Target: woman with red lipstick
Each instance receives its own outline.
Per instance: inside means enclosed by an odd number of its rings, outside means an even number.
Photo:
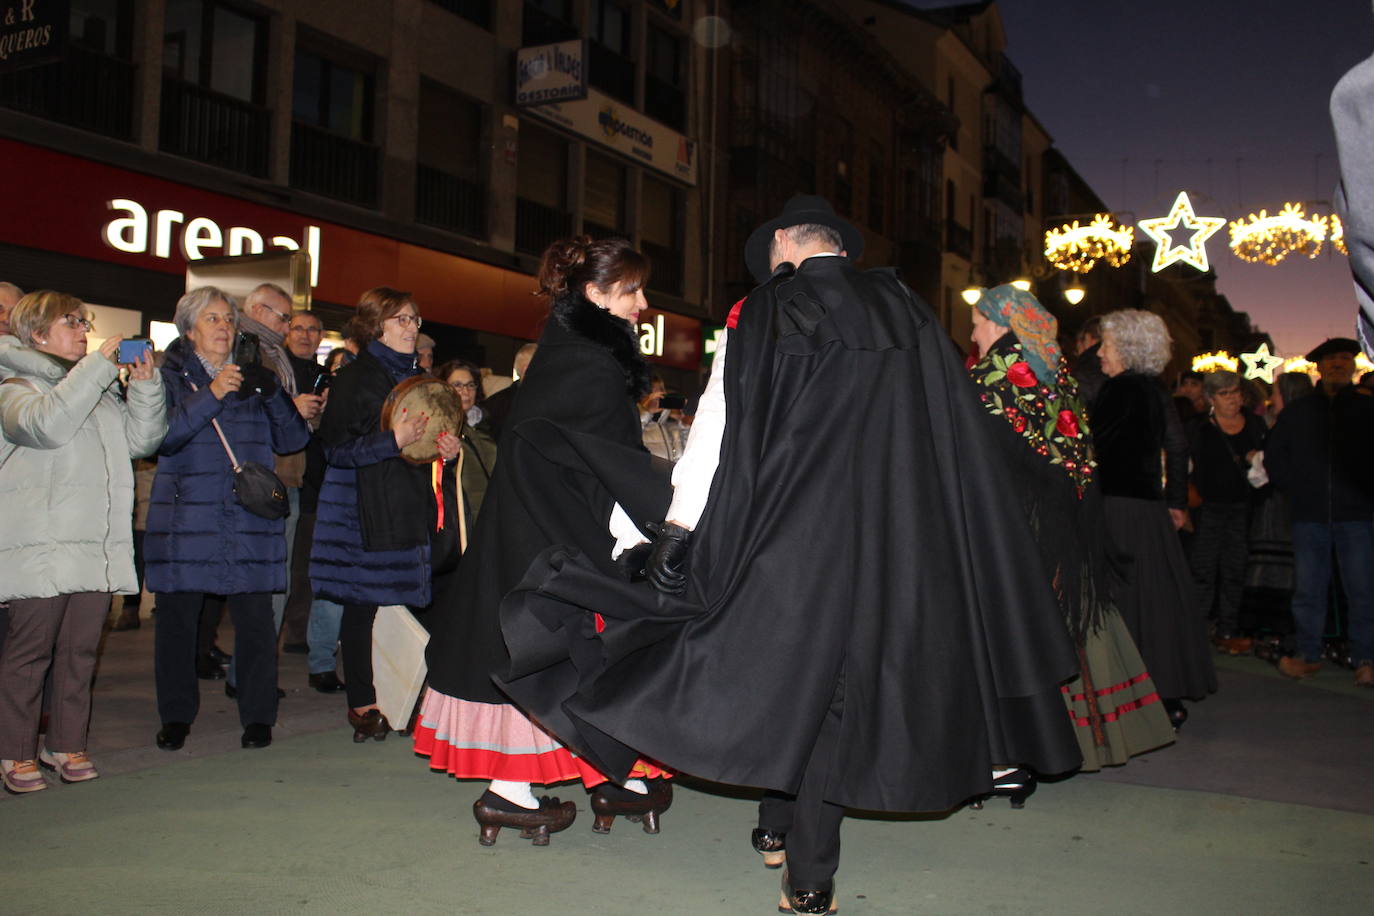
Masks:
[[[647,260],[624,240],[581,237],[554,243],[544,255],[539,276],[540,294],[550,301],[550,315],[503,431],[498,462],[471,542],[451,588],[439,590],[430,614],[429,681],[415,735],[415,751],[430,758],[430,768],[461,778],[491,780],[488,790],[473,804],[483,846],[492,844],[502,826],[516,827],[539,846],[573,822],[575,803],[535,797],[530,787],[579,779],[597,790],[590,801],[602,833],[617,813],[643,819],[646,832],[657,832],[657,817],[669,804],[670,791],[658,768],[642,763],[625,788],[606,785],[606,778],[523,714],[491,681],[510,667],[500,624],[501,599],[519,584],[536,556],[558,544],[581,550],[610,576],[620,571],[612,557],[645,539],[639,525],[662,518],[669,494],[667,478],[654,475],[642,444],[636,400],[649,390],[649,374],[633,325],[646,304],[643,289],[649,270]],[[590,612],[585,626],[600,625]]]

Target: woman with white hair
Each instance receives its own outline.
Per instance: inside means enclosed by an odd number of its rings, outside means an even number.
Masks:
[[[132,535],[134,479],[130,460],[154,452],[166,429],[163,387],[148,353],[132,366],[127,396],[121,399],[117,387],[119,337],[107,339],[96,352],[87,352],[87,333],[92,329],[80,299],[46,289],[22,297],[10,314],[14,335],[0,351],[0,477],[0,499],[10,523],[0,527],[0,599],[11,602],[7,630],[0,656],[0,777],[6,790],[19,795],[47,788],[38,766],[53,768],[64,783],[94,780],[99,775],[87,752],[92,683],[103,624],[109,612],[112,593],[136,593]],[[53,671],[50,724],[41,751],[37,745],[44,675]]]
[[[1117,595],[1120,611],[1177,729],[1188,716],[1182,699],[1200,699],[1217,689],[1205,619],[1198,610],[1191,574],[1165,500],[1165,480],[1161,461],[1172,404],[1159,376],[1171,357],[1171,339],[1160,316],[1142,310],[1122,310],[1103,316],[1100,354],[1103,373],[1108,377],[1095,403],[1092,418],[1108,532],[1114,546],[1132,558],[1127,580]],[[1174,472],[1170,486],[1179,487],[1184,481]]]
[[[168,347],[162,369],[168,397],[168,431],[161,448],[145,533],[146,583],[157,596],[155,673],[161,728],[156,737],[157,746],[167,751],[181,748],[198,711],[196,659],[198,622],[206,594],[224,595],[234,623],[238,682],[237,697],[244,749],[268,746],[277,709],[276,637],[270,595],[287,589],[284,520],[264,518],[247,510],[236,495],[234,466],[220,437],[221,432],[239,462],[273,467],[273,455],[297,452],[306,446],[311,432],[272,372],[232,363],[239,313],[235,298],[211,286],[186,292],[177,305],[174,320],[181,336]]]

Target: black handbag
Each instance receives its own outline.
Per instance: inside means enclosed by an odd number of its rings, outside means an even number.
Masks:
[[[233,474],[233,492],[240,505],[252,514],[271,520],[286,519],[290,511],[286,485],[269,469],[255,462],[239,463],[216,419],[212,419],[211,423],[216,432],[231,463]]]

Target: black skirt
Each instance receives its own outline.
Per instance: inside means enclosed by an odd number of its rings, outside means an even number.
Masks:
[[[1106,496],[1103,504],[1109,536],[1116,547],[1131,558],[1125,582],[1118,585],[1118,607],[1162,698],[1200,698],[1218,690],[1205,619],[1199,610],[1189,568],[1164,502],[1126,497]]]

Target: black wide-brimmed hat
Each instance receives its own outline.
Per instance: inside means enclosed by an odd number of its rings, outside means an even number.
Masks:
[[[1329,338],[1306,355],[1307,360],[1314,363],[1319,361],[1326,356],[1338,353],[1346,353],[1357,356],[1361,351],[1361,346],[1357,341],[1347,338]]]
[[[864,241],[862,233],[850,223],[837,215],[832,206],[825,198],[815,195],[796,195],[787,201],[779,215],[756,228],[747,239],[745,250],[746,265],[758,284],[765,282],[771,274],[769,259],[771,241],[776,230],[807,224],[819,224],[835,230],[841,237],[844,250],[850,259],[856,259],[863,253]]]

